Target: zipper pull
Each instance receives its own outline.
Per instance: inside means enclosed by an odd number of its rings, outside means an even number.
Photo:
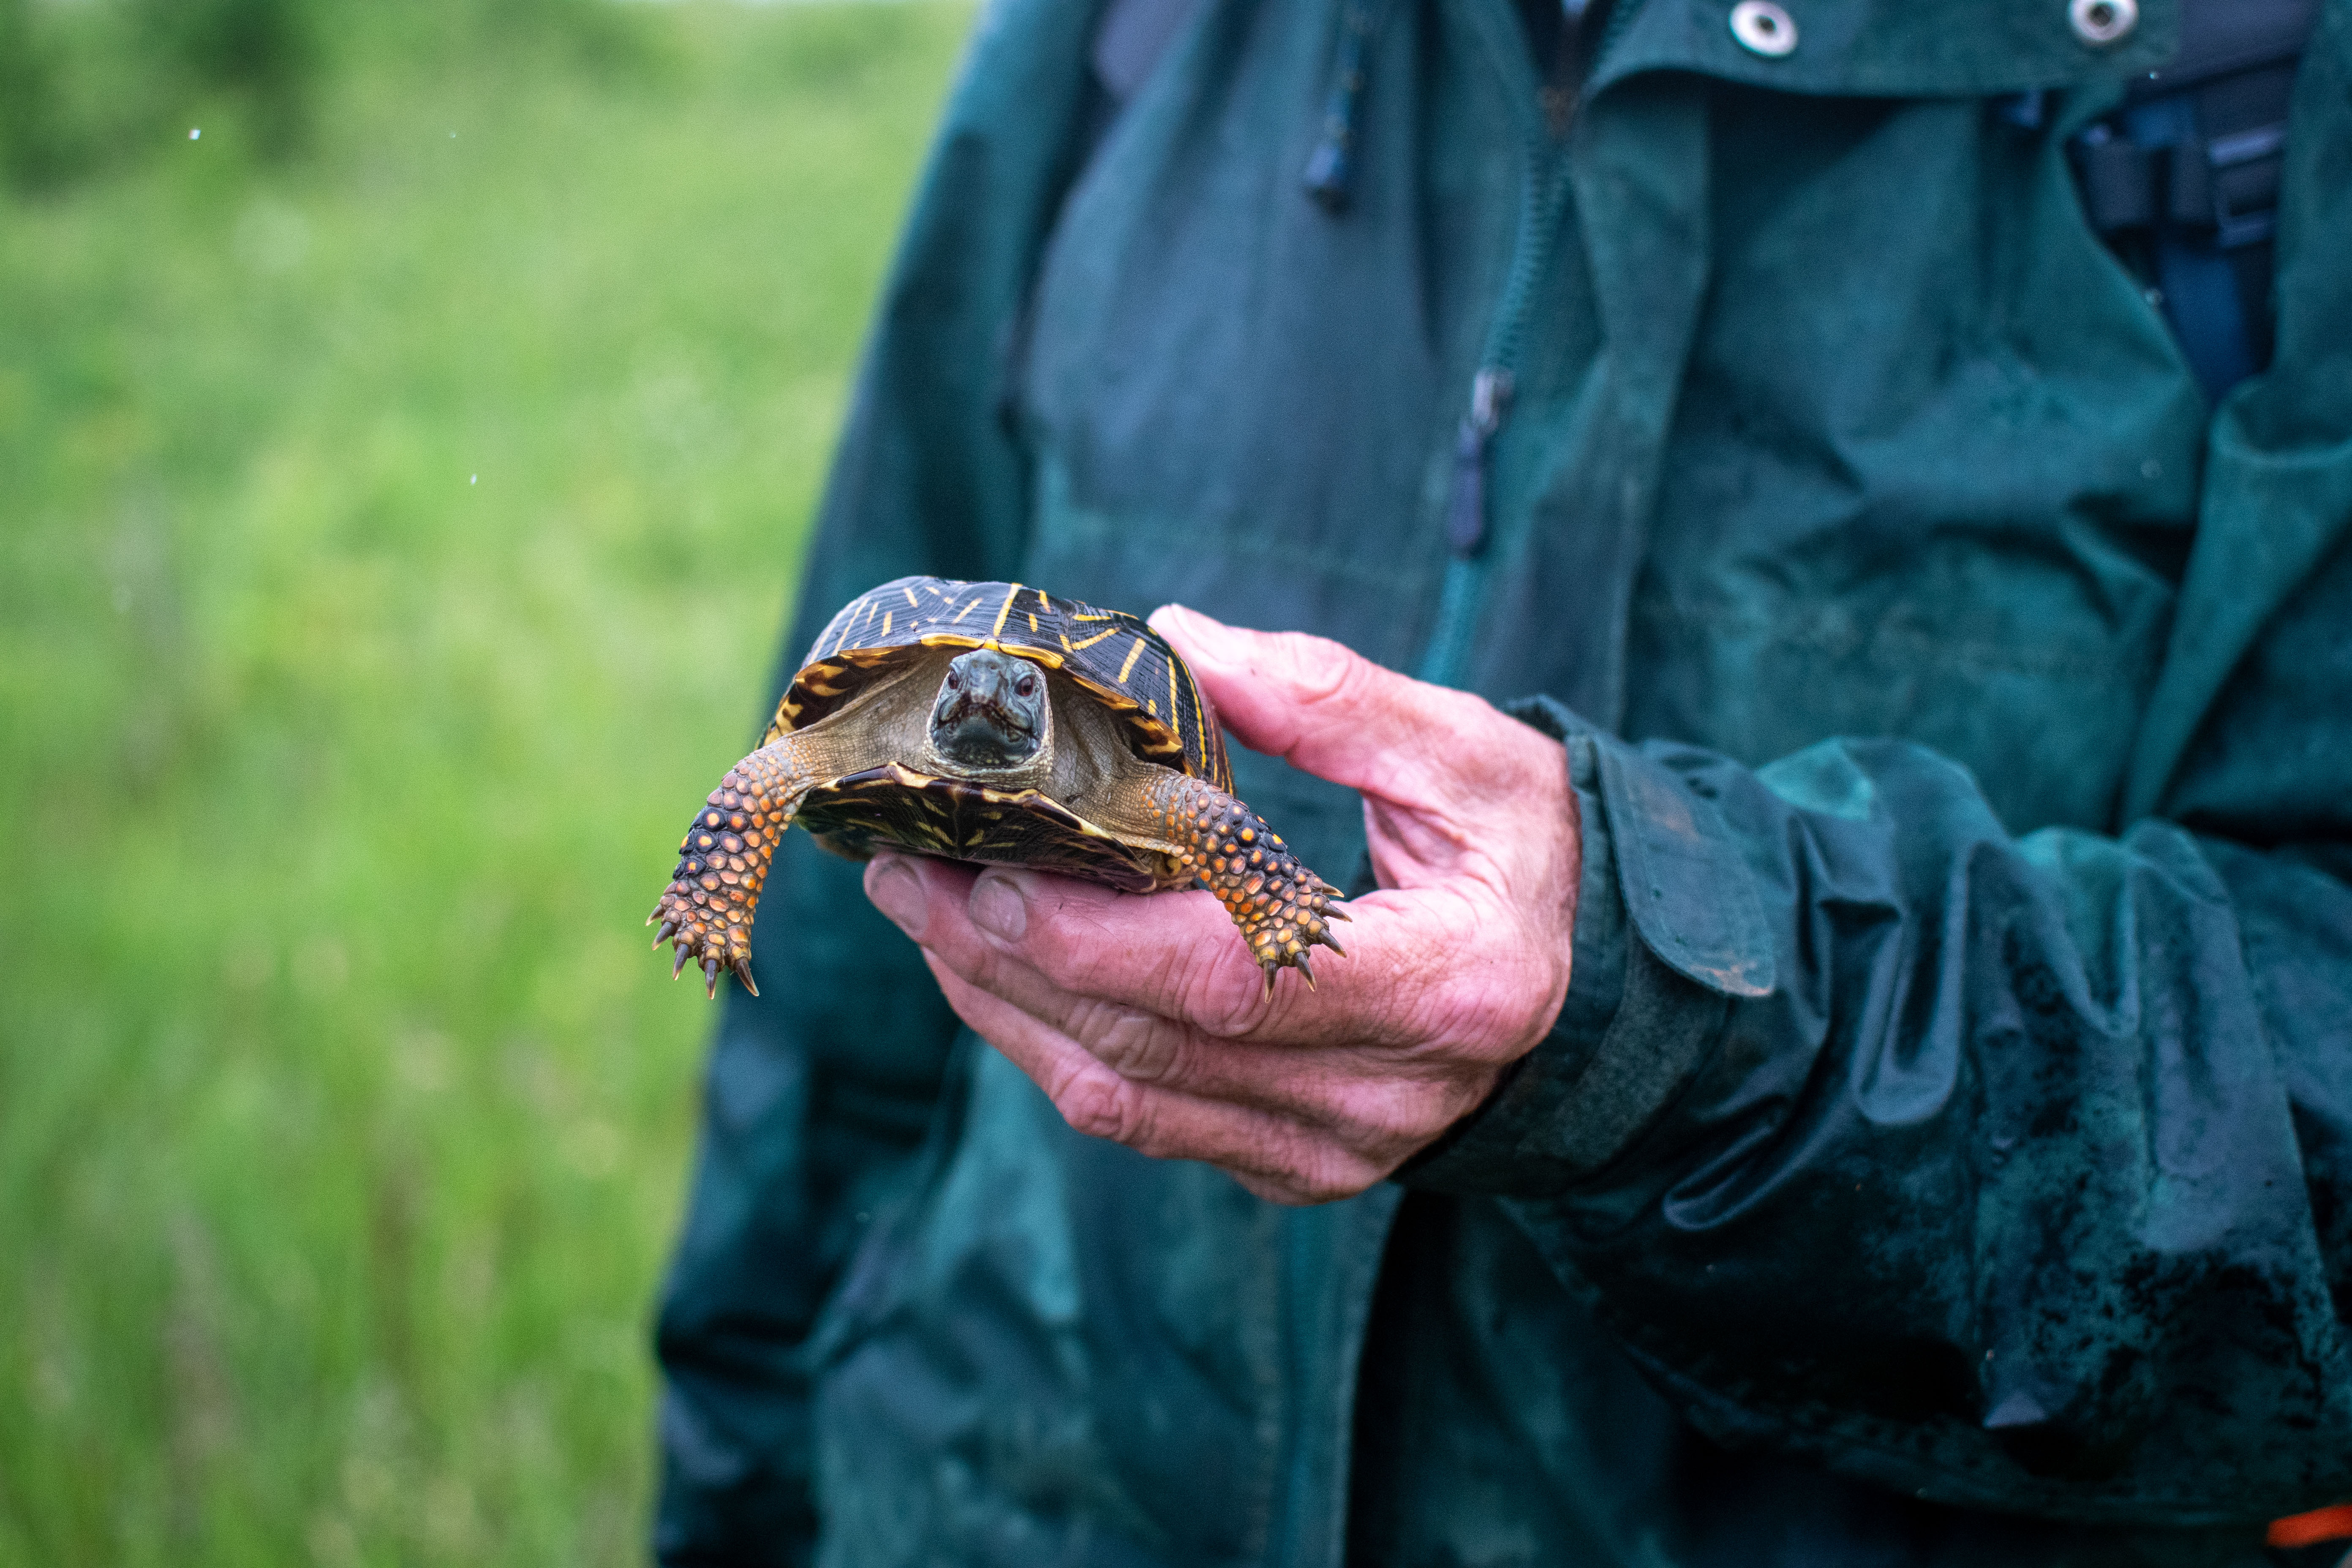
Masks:
[[[1349,204],[1354,171],[1354,148],[1365,88],[1370,49],[1378,23],[1371,0],[1352,0],[1345,11],[1320,136],[1301,177],[1307,193],[1334,216],[1344,212]]]
[[[1482,368],[1474,378],[1470,407],[1458,427],[1454,473],[1446,512],[1446,533],[1449,548],[1457,558],[1475,556],[1484,544],[1486,531],[1485,488],[1486,451],[1505,416],[1514,386],[1510,372],[1498,368]]]

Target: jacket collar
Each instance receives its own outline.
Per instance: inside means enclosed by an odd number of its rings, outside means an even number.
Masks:
[[[1622,0],[1627,7],[1591,86],[1593,92],[1636,73],[1674,69],[1800,93],[1869,97],[1977,97],[2125,79],[2159,67],[2177,51],[2180,0],[2138,0],[2138,20],[2127,36],[2102,47],[2085,43],[2074,31],[2068,0],[1778,0],[1797,28],[1797,47],[1779,58],[1759,55],[1738,42],[1730,22],[1736,0]]]

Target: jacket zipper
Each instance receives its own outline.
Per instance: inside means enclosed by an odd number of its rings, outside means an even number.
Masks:
[[[1488,481],[1494,441],[1508,418],[1524,334],[1538,287],[1546,276],[1569,190],[1566,153],[1554,146],[1533,106],[1522,146],[1525,167],[1512,258],[1501,300],[1470,388],[1469,403],[1457,429],[1454,464],[1445,513],[1448,558],[1434,629],[1417,672],[1422,679],[1457,686],[1465,675],[1491,561],[1486,551],[1492,531]]]
[[[1538,289],[1546,276],[1569,192],[1566,145],[1555,146],[1538,103],[1522,105],[1523,177],[1513,254],[1502,300],[1470,388],[1469,406],[1459,425],[1445,515],[1448,557],[1434,627],[1416,673],[1425,681],[1458,686],[1466,674],[1475,630],[1485,597],[1489,564],[1486,551],[1492,531],[1487,483],[1493,444],[1507,418],[1524,333]],[[1640,6],[1640,0],[1616,0],[1601,21],[1601,35],[1588,51],[1580,95],[1590,87],[1603,58]]]

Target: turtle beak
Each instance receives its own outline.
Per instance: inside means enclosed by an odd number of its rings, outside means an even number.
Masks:
[[[1034,740],[1034,730],[1017,714],[990,699],[963,696],[948,705],[934,718],[933,731],[943,750],[954,751],[967,743],[983,743],[992,738],[1003,746],[1013,747]]]

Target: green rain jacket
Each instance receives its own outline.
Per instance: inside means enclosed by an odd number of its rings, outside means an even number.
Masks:
[[[869,345],[784,663],[840,602],[903,573],[1017,580],[1137,612],[1176,599],[1243,625],[1324,633],[1389,666],[1479,691],[1566,740],[1586,841],[1570,995],[1556,1026],[1483,1110],[1394,1184],[1304,1211],[1261,1204],[1212,1167],[1154,1161],[1070,1131],[1027,1079],[966,1033],[848,866],[792,835],[758,919],[759,1001],[730,997],[710,1065],[702,1158],[661,1319],[666,1561],[1012,1565],[2259,1563],[2263,1521],[2352,1498],[2352,0],[2327,0],[2298,80],[2284,195],[2275,363],[2210,409],[2155,308],[2084,223],[2063,144],[2174,46],[2173,0],[2142,0],[2137,30],[2102,53],[2076,39],[2064,0],[1788,0],[1801,41],[1778,59],[1739,47],[1724,0],[1628,0],[1557,139],[1510,0],[1395,0],[1365,48],[1345,210],[1309,200],[1300,178],[1350,64],[1339,0],[1204,0],[1116,116],[1088,73],[1089,0],[998,0],[981,16]],[[1364,860],[1359,802],[1270,759],[1237,753],[1238,791],[1336,879]],[[1489,448],[1480,548],[1448,549],[1457,435],[1480,367],[1507,369],[1517,390]],[[2028,128],[2001,100],[2046,88],[2049,112]]]

